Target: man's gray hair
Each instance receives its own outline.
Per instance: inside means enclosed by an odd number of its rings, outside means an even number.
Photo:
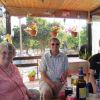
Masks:
[[[57,41],[59,44],[60,42],[58,38],[52,38],[51,37],[50,42],[53,41]]]

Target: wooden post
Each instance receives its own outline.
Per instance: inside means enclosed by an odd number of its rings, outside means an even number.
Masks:
[[[21,17],[19,17],[19,21],[20,33],[20,55],[22,55],[22,35],[21,22]]]
[[[6,20],[6,34],[11,34],[11,17],[8,11],[5,12]]]
[[[92,17],[89,12],[88,17],[87,26],[87,30],[88,42],[88,51],[90,54],[91,56],[92,52],[92,30],[91,25]]]

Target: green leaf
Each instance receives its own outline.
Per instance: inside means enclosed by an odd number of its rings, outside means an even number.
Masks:
[[[37,71],[33,70],[29,72],[28,75],[28,76],[32,76],[36,75],[36,72]]]

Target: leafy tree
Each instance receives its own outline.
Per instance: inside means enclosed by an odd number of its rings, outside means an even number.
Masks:
[[[61,31],[60,32],[57,37],[58,37],[58,38],[60,41],[60,46],[62,49],[66,46],[67,48],[67,37],[66,33],[65,33]]]
[[[69,49],[76,49],[78,46],[78,42],[79,44],[78,39],[78,37],[73,37],[69,35],[67,37],[67,41],[68,45],[67,43]]]
[[[21,28],[22,28],[22,45],[23,45],[23,49],[26,49],[26,51],[28,53],[28,49],[34,46],[34,42],[35,40],[34,41],[32,37],[31,38],[29,34],[28,34],[23,30],[27,27],[26,25],[21,25]],[[20,48],[20,42],[19,42],[19,38],[20,38],[20,31],[19,31],[19,27],[18,26],[15,26],[13,29],[15,34],[14,34],[13,43],[14,43],[14,45],[16,46],[16,48],[18,48],[19,49]],[[31,42],[33,42],[31,43]],[[33,41],[32,40],[33,40]],[[33,44],[32,44],[33,43]]]
[[[26,23],[29,23],[33,21],[37,23],[38,31],[38,33],[36,37],[32,37],[23,30],[28,26],[26,25],[21,25],[22,31],[22,35],[23,41],[22,39],[23,43],[23,49],[27,48],[26,49],[28,53],[28,48],[34,48],[32,49],[37,48],[41,48],[39,49],[43,50],[47,47],[48,39],[50,38],[49,33],[50,33],[50,29],[48,23],[46,22],[47,21],[40,18],[27,18],[27,21],[31,21]],[[19,27],[17,26],[15,26],[13,30],[14,30],[15,35],[13,41],[14,41],[14,45],[18,48],[19,48],[19,41],[20,33],[19,35],[20,31],[19,33]]]
[[[20,48],[19,37],[20,39],[19,28],[18,26],[14,26],[13,31],[14,31],[14,35],[13,40],[12,40],[14,45],[15,45],[16,48]]]
[[[61,27],[63,30],[63,26],[59,25],[61,24],[57,22],[50,23],[45,20],[41,18],[36,18],[28,17],[27,20],[27,24],[31,24],[29,23],[34,22],[37,24],[38,29],[37,34],[37,35],[38,36],[32,37],[27,33],[23,30],[28,26],[26,25],[21,25],[22,31],[23,45],[23,49],[27,49],[26,50],[28,53],[28,49],[30,48],[37,49],[35,48],[40,49],[42,50],[40,51],[42,51],[46,50],[44,49],[48,47],[48,40],[52,37],[50,36],[51,28],[52,26],[57,25]],[[60,33],[59,31],[57,38],[58,37],[61,43],[61,48],[64,48],[65,46],[70,49],[77,49],[77,48],[79,44],[79,37],[77,36],[78,37],[73,37],[65,33],[61,30],[60,29]],[[20,27],[16,26],[15,25],[14,30],[15,35],[13,41],[14,41],[14,45],[18,48],[19,48],[19,37],[20,35],[19,28]],[[83,29],[80,33],[80,41],[81,45],[87,43],[87,34],[86,29],[84,26]]]
[[[4,26],[5,26],[4,19],[2,18],[0,18],[0,37],[4,36],[4,35],[6,32],[6,30]],[[4,39],[0,38],[0,42]]]
[[[36,37],[34,38],[39,41],[39,45],[42,51],[43,50],[44,51],[48,44],[48,41],[50,37],[50,33],[49,35],[50,31],[50,29],[49,25],[46,20],[44,20],[40,18],[36,18],[33,20],[37,23],[38,29],[38,33]]]
[[[87,32],[86,27],[83,27],[81,32],[80,33],[80,41],[81,45],[86,44],[87,44],[88,40]]]

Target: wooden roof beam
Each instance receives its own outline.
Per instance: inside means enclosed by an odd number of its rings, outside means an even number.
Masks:
[[[70,10],[66,10],[52,9],[38,8],[27,8],[13,7],[6,7],[7,11],[9,11],[10,15],[15,16],[28,16],[26,15],[30,13],[32,16],[41,17],[54,17],[69,18],[74,18],[87,19],[88,17],[88,12],[84,11],[78,11]]]
[[[90,11],[90,15],[92,16],[93,15],[100,15],[100,6],[94,9],[95,10]]]

